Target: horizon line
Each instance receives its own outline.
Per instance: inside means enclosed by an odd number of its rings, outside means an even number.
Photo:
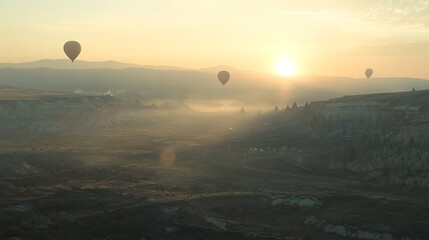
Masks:
[[[69,64],[84,63],[113,63],[126,65],[130,65],[129,67],[117,68],[108,67],[106,68],[91,68],[94,69],[110,69],[114,70],[137,69],[169,70],[192,71],[206,71],[210,70],[219,71],[214,69],[225,67],[229,71],[245,72],[250,73],[268,75],[280,79],[289,79],[309,77],[319,77],[342,78],[348,78],[353,79],[366,80],[365,76],[360,77],[356,76],[328,75],[319,74],[315,73],[303,74],[298,74],[294,76],[284,77],[274,73],[259,71],[254,71],[246,69],[239,69],[229,65],[221,65],[205,67],[197,68],[185,67],[181,66],[163,65],[156,65],[144,64],[125,62],[110,59],[108,60],[101,61],[81,60],[77,60]],[[51,59],[47,58],[38,60],[19,62],[0,62],[0,70],[9,68],[16,69],[38,69],[42,68],[51,69],[56,69],[73,70],[72,68],[39,67],[30,68],[30,67],[23,68],[3,67],[1,65],[12,65],[29,64],[46,61],[59,61],[70,62],[70,60],[66,58]],[[370,78],[371,79],[399,78],[416,79],[425,80],[429,80],[429,78],[420,77],[398,76],[375,76]],[[75,68],[74,70],[85,69],[86,68]],[[167,68],[165,69],[155,69],[157,68]],[[132,67],[133,64],[136,67]]]

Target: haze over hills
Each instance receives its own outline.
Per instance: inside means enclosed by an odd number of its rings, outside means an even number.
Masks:
[[[73,64],[66,60],[41,60],[35,62],[11,64],[0,64],[0,85],[12,86],[33,89],[56,91],[76,92],[88,94],[102,94],[109,90],[119,97],[142,97],[148,99],[172,99],[181,100],[198,99],[206,101],[219,100],[231,100],[239,102],[243,105],[250,104],[265,104],[269,105],[278,104],[282,106],[296,101],[301,104],[311,101],[340,97],[345,95],[369,93],[409,91],[413,88],[420,90],[429,88],[429,80],[410,78],[383,78],[359,79],[344,77],[312,76],[300,76],[288,78],[282,78],[274,75],[238,70],[228,66],[200,69],[188,69],[172,67],[157,67],[123,63],[113,61],[97,62],[77,61]],[[216,72],[224,68],[231,72],[231,79],[225,87],[218,82]]]
[[[240,71],[230,66],[224,65],[219,66],[196,69],[182,67],[172,66],[165,66],[145,65],[129,63],[125,63],[112,60],[104,61],[95,61],[75,60],[72,64],[69,59],[43,59],[35,61],[19,63],[0,63],[0,68],[7,68],[30,69],[40,68],[61,69],[115,69],[138,68],[145,68],[163,70],[179,70],[190,71],[194,70],[206,72],[217,72],[223,70],[227,70],[233,72]]]
[[[137,64],[125,63],[114,61],[113,60],[97,62],[93,61],[75,60],[72,65],[70,59],[44,59],[42,60],[34,61],[30,62],[18,63],[0,63],[0,68],[7,68],[30,69],[40,68],[63,69],[115,69],[138,68],[146,68],[170,70],[190,70],[188,69],[179,67],[142,65]]]
[[[46,97],[67,97],[78,96],[75,94],[65,92],[51,91],[36,90],[20,88],[7,86],[1,86],[0,84],[0,101],[4,100],[11,101],[32,100],[39,100]]]

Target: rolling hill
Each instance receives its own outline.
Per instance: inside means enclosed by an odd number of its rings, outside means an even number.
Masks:
[[[414,87],[418,90],[429,89],[429,81],[424,79],[406,78],[383,78],[361,79],[342,77],[310,76],[301,76],[290,78],[283,78],[273,75],[239,70],[226,66],[193,70],[173,67],[155,67],[115,62],[116,61],[96,62],[77,61],[73,64],[66,60],[43,60],[30,63],[12,64],[0,64],[0,85],[5,85],[25,88],[55,91],[76,92],[90,94],[102,94],[109,90],[119,97],[130,95],[135,96],[140,96],[147,99],[175,99],[184,100],[191,99],[214,100],[230,100],[239,101],[245,104],[277,104],[281,106],[296,101],[301,104],[310,101],[320,100],[355,94],[409,91]],[[224,87],[217,81],[216,72],[221,69],[228,69],[231,73],[231,81]]]

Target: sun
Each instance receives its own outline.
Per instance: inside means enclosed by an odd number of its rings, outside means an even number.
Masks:
[[[295,63],[292,61],[287,59],[283,59],[276,64],[276,70],[279,75],[286,77],[288,77],[296,75],[297,71],[297,69]]]

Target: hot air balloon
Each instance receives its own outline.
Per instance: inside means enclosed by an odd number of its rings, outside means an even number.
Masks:
[[[367,70],[366,68],[365,74],[368,79],[372,76],[373,73],[373,69],[369,68]]]
[[[79,55],[81,51],[81,46],[79,42],[75,41],[69,41],[65,43],[63,48],[65,53],[70,59],[73,62]]]
[[[227,71],[220,71],[218,74],[218,78],[220,82],[224,85],[229,81],[230,77],[230,73]]]

